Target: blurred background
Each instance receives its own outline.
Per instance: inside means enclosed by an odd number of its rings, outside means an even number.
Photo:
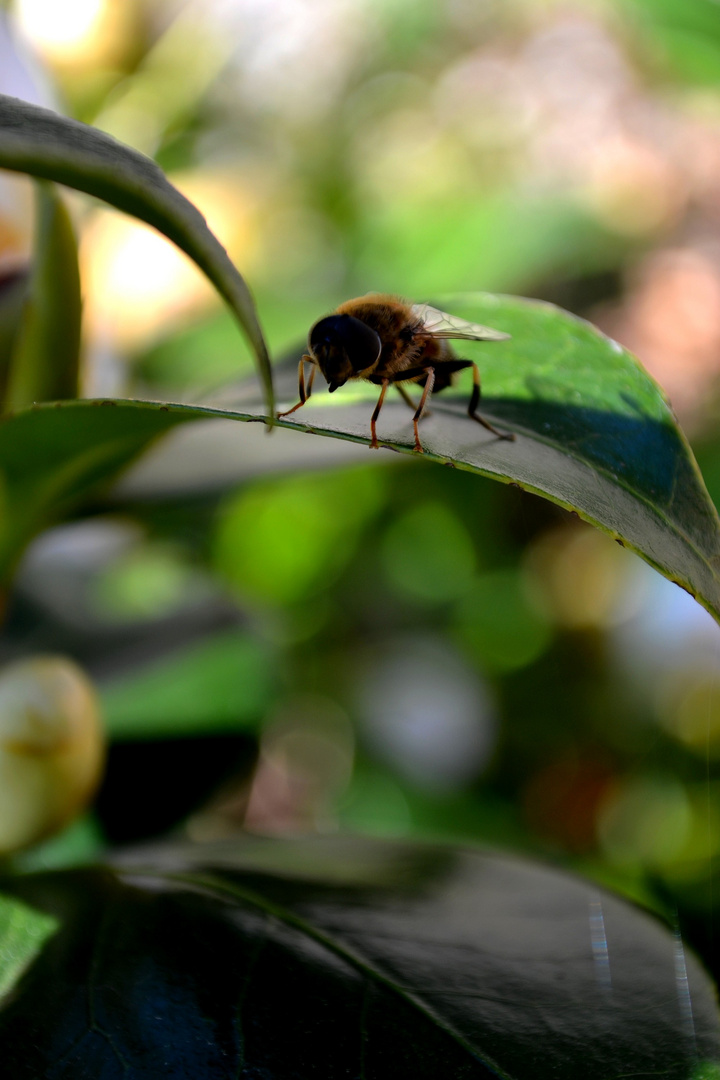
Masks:
[[[202,425],[170,454],[154,453],[101,501],[35,540],[19,571],[0,643],[0,660],[51,651],[75,657],[99,684],[111,743],[107,775],[93,814],[25,859],[42,866],[174,830],[199,840],[231,835],[241,828],[278,833],[338,830],[494,844],[550,858],[612,885],[668,914],[718,975],[720,868],[720,632],[693,599],[614,543],[543,500],[474,476],[297,434],[249,437],[221,424]],[[667,392],[692,442],[715,500],[720,497],[720,5],[711,0],[31,0],[13,0],[0,11],[0,91],[54,106],[152,155],[203,212],[251,285],[275,357],[302,344],[310,324],[342,300],[375,289],[429,301],[455,289],[503,291],[547,298],[590,319],[635,352]],[[86,199],[74,198],[85,303],[85,394],[188,400],[252,371],[232,319],[184,257],[157,234]],[[29,183],[0,173],[0,272],[8,281],[27,264],[33,235]]]

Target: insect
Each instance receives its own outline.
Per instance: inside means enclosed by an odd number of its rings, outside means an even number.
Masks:
[[[334,313],[321,319],[311,328],[308,339],[308,351],[299,362],[299,402],[278,417],[291,415],[311,397],[314,378],[318,367],[324,376],[331,394],[350,379],[363,379],[380,386],[380,394],[371,419],[371,448],[379,448],[376,426],[389,386],[393,384],[413,412],[415,452],[424,452],[417,429],[429,396],[450,386],[454,372],[467,368],[473,368],[473,386],[468,407],[468,415],[501,439],[514,440],[514,434],[500,431],[476,412],[482,391],[476,362],[456,357],[447,340],[498,341],[508,339],[508,334],[452,316],[425,304],[411,304],[392,295],[369,294],[341,304]],[[414,383],[423,388],[420,401],[416,404],[405,389],[403,383]],[[312,367],[306,384],[305,365],[308,361]]]

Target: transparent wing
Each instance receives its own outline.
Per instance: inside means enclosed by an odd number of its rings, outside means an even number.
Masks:
[[[509,339],[510,335],[488,327],[470,322],[461,318],[441,311],[427,304],[417,304],[412,307],[412,312],[422,323],[422,327],[416,331],[416,335],[444,339],[471,340],[492,340],[497,341]]]

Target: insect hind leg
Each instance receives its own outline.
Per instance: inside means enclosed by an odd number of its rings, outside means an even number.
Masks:
[[[514,441],[515,437],[514,433],[508,432],[503,432],[496,428],[488,421],[478,414],[476,410],[481,398],[481,387],[479,370],[476,363],[471,362],[473,373],[473,387],[470,400],[468,407],[468,415],[477,422],[501,439],[510,441]]]
[[[428,396],[432,393],[435,380],[435,370],[429,367],[427,374],[422,396],[414,415],[413,419],[414,435],[415,443],[414,450],[419,453],[423,453],[423,448],[419,437],[418,424],[423,415]]]

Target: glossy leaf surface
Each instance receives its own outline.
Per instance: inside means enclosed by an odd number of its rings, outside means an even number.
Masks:
[[[180,247],[207,276],[230,306],[252,345],[264,387],[268,409],[272,411],[273,392],[269,358],[253,301],[245,282],[197,209],[169,182],[160,168],[148,158],[96,129],[16,98],[0,95],[0,167],[55,181],[97,197],[159,230]]]
[[[516,434],[514,442],[498,439],[466,416],[469,382],[432,398],[431,413],[419,425],[426,458],[493,477],[545,496],[604,530],[693,594],[716,618],[720,618],[720,523],[690,449],[662,392],[633,356],[589,324],[550,304],[485,294],[467,294],[440,298],[439,306],[455,315],[508,332],[512,340],[496,343],[455,342],[455,353],[478,362],[485,392],[479,411],[499,428]],[[367,384],[347,385],[331,397],[322,393],[287,419],[304,430],[369,441],[369,420],[378,389]],[[381,443],[401,452],[412,452],[412,415],[405,404],[388,398],[377,425]],[[290,371],[276,383],[281,402],[296,402],[295,374]],[[365,404],[343,404],[360,398]]]
[[[678,427],[662,393],[632,356],[584,322],[554,307],[520,299],[475,295],[442,301],[457,314],[511,333],[511,341],[484,344],[462,341],[462,354],[478,359],[484,379],[483,414],[516,435],[513,442],[498,439],[465,415],[467,389],[449,391],[433,400],[432,413],[420,423],[426,459],[472,471],[542,494],[606,531],[693,594],[716,618],[720,617],[720,529],[718,519],[684,435]],[[0,425],[0,468],[4,470],[7,513],[0,536],[0,565],[5,573],[33,532],[98,482],[116,472],[156,436],[179,424],[204,417],[222,417],[245,421],[261,421],[261,403],[238,395],[230,407],[163,405],[146,402],[70,402],[22,413]],[[368,384],[348,384],[333,396],[318,392],[305,407],[278,423],[286,428],[369,444],[369,420],[376,389]],[[387,401],[377,427],[384,446],[413,455],[411,412],[400,399]],[[293,401],[295,374],[285,370],[277,383],[286,401]]]
[[[161,849],[126,859],[124,868],[41,874],[4,883],[26,903],[60,920],[62,927],[18,983],[0,1015],[0,1052],[14,1078],[146,1078],[166,1076],[279,1080],[302,1077],[422,1080],[501,1077],[534,1080],[605,1080],[633,1075],[661,1075],[669,1080],[689,1080],[720,1060],[720,1026],[712,986],[695,960],[661,923],[593,886],[538,864],[474,852],[335,838],[281,843],[250,838],[205,848]]]

